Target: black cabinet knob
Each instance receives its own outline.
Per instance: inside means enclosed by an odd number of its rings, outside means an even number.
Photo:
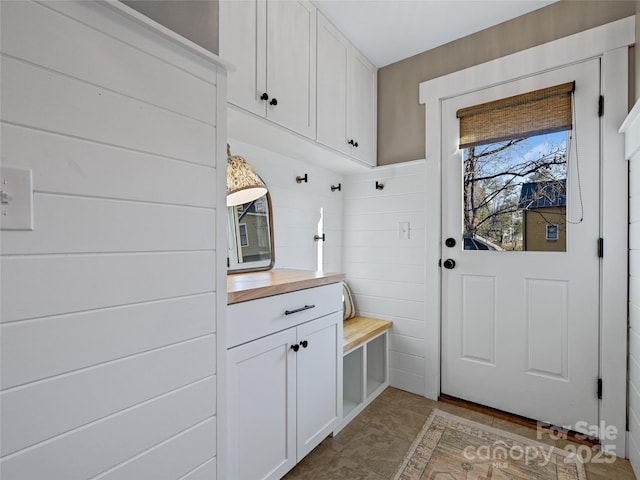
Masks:
[[[270,105],[275,106],[278,104],[278,103],[276,98],[272,98],[270,102],[269,103]]]
[[[456,245],[456,241],[454,238],[450,237],[445,240],[445,245],[450,248],[454,247]]]
[[[269,99],[269,97],[267,93],[265,91],[260,97],[261,100],[265,101]]]
[[[298,352],[299,348],[300,348],[299,344],[294,344],[290,347],[294,352]]]
[[[304,340],[299,344],[304,348],[307,348],[308,344],[308,341]]]
[[[448,269],[452,269],[455,268],[456,263],[455,262],[453,259],[446,259],[443,264],[444,268]]]

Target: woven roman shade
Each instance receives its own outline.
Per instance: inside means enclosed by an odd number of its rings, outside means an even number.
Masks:
[[[460,148],[466,148],[476,145],[567,130],[572,129],[572,94],[574,90],[575,82],[571,82],[461,109],[456,112],[460,122]]]

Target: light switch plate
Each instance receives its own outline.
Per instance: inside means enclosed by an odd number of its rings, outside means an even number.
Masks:
[[[31,170],[4,166],[0,168],[0,230],[33,230],[33,197],[32,174]]]
[[[399,222],[398,225],[398,231],[399,239],[402,240],[408,240],[410,237],[410,222]]]

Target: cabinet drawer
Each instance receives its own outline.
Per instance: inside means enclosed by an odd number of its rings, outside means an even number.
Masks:
[[[340,283],[331,284],[250,301],[228,305],[227,337],[227,349],[235,346],[306,322],[342,309],[342,287]]]

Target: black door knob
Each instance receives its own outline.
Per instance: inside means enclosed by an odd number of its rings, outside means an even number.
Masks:
[[[269,97],[267,93],[265,91],[260,97],[261,100],[265,101],[269,99]]]
[[[304,348],[307,348],[308,344],[308,341],[304,340],[299,344]]]
[[[270,102],[269,103],[270,105],[275,106],[278,104],[278,103],[276,98],[272,98]]]
[[[445,245],[450,248],[455,246],[456,245],[456,241],[454,238],[450,237],[445,240]]]
[[[455,261],[452,259],[446,259],[443,264],[444,268],[448,269],[452,269],[455,268]]]
[[[299,344],[294,344],[293,346],[292,344],[290,348],[295,352],[299,352],[298,351],[300,347]]]
[[[356,149],[358,146],[358,142],[354,142],[353,145]]]
[[[354,144],[354,140],[352,139],[350,139],[347,143],[353,146]]]

